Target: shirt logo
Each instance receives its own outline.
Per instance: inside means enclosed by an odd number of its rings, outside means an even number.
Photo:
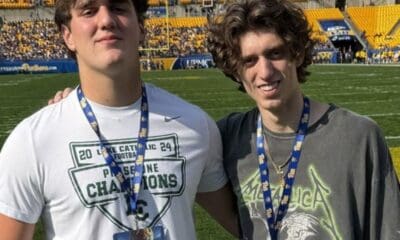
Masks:
[[[175,116],[173,117],[165,116],[164,119],[165,122],[169,122],[173,120],[179,119],[181,116]]]
[[[108,218],[111,222],[124,231],[132,230],[132,223],[137,222],[139,228],[152,227],[158,224],[160,220],[170,209],[173,198],[183,194],[185,187],[185,165],[186,159],[180,155],[179,150],[178,136],[174,134],[150,137],[146,145],[146,158],[144,162],[143,169],[142,183],[140,187],[139,196],[137,203],[137,214],[133,215],[129,212],[126,212],[126,216],[121,215],[119,209],[123,211],[127,209],[128,200],[127,196],[108,166],[105,162],[101,152],[98,141],[89,141],[71,142],[69,145],[74,166],[68,170],[71,181],[78,196],[83,205],[88,208],[96,208]],[[117,162],[122,172],[128,179],[135,175],[135,159],[137,155],[137,139],[131,138],[129,139],[117,139],[109,140],[106,146]]]

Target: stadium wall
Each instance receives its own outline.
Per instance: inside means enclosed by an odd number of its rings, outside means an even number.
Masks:
[[[75,60],[69,59],[64,59],[62,60],[35,60],[21,61],[17,60],[13,61],[6,60],[0,61],[0,74],[34,73],[59,73],[76,72],[79,70]],[[200,54],[196,55],[183,56],[176,58],[156,58],[150,59],[144,58],[140,60],[142,70],[167,70],[186,69],[209,68],[214,66],[214,64],[211,55],[207,54]]]
[[[6,74],[29,73],[58,73],[77,72],[78,68],[76,62],[72,60],[65,59],[67,60],[53,60],[45,61],[47,60],[39,61],[35,60],[29,61],[0,61],[0,74]]]
[[[141,69],[146,71],[151,70],[166,70],[189,69],[210,68],[214,66],[214,63],[210,54],[197,54],[191,55],[181,56],[177,58],[141,58],[140,63],[141,61]]]
[[[0,61],[0,74],[37,73],[63,73],[76,72],[78,71],[78,67],[74,59],[64,59],[62,60],[41,60],[19,61],[18,60],[10,61],[6,60]],[[210,68],[214,67],[214,63],[211,54],[197,54],[195,55],[189,55],[176,58],[144,58],[140,59],[141,65],[141,69],[145,71],[152,70],[167,70],[190,69]],[[330,63],[337,63],[337,52],[329,50],[322,50],[318,52],[330,57],[326,60]]]
[[[171,67],[172,71],[174,69],[186,69],[205,68],[209,68],[214,66],[214,63],[211,55],[209,54],[199,54],[197,55],[193,55],[183,56],[176,59],[176,60]]]

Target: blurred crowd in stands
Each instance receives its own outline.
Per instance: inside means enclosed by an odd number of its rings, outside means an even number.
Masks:
[[[0,47],[0,59],[11,60],[22,60],[43,59],[47,60],[68,58],[67,51],[63,44],[55,24],[53,20],[37,20],[33,21],[25,21],[11,22],[5,21],[0,32]]]
[[[203,54],[207,52],[205,44],[205,40],[206,32],[205,27],[182,27],[176,28],[170,26],[168,34],[166,28],[162,27],[159,25],[146,25],[146,38],[143,47],[147,53],[142,52],[142,55],[156,57],[174,57],[195,54]],[[167,37],[169,34],[169,38]]]
[[[38,59],[43,60],[60,59],[64,59],[68,58],[68,54],[57,29],[54,21],[45,19],[25,21],[9,21],[5,20],[0,33],[0,60],[29,60]],[[192,27],[169,27],[168,31],[164,24],[147,24],[146,29],[147,33],[141,56],[146,59],[159,58],[165,58],[207,53],[206,42],[206,26]],[[349,48],[345,49],[336,49],[329,40],[328,42],[316,43],[313,62],[316,63],[331,63],[334,58],[339,63],[385,63],[400,62],[400,50],[395,50],[385,47],[370,53],[367,58],[366,50],[353,51]],[[143,63],[143,69],[163,69],[162,63],[150,61]]]

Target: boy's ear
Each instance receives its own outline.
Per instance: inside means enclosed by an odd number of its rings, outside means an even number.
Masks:
[[[61,28],[62,37],[63,37],[65,43],[69,50],[75,52],[76,48],[71,31],[70,30],[66,25],[62,25]]]

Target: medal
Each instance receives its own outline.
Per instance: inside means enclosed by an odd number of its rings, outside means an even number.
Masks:
[[[153,228],[146,228],[138,229],[130,231],[118,233],[113,235],[113,240],[164,240],[165,238],[164,234],[164,230],[162,226],[156,226]]]

